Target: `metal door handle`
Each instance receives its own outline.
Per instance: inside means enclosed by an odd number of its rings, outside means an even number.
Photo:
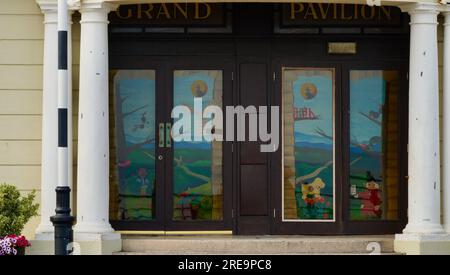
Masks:
[[[160,161],[164,159],[163,155],[159,155],[158,157],[158,161],[159,159]]]
[[[159,126],[158,143],[160,148],[164,148],[164,123],[160,123]]]
[[[166,137],[166,148],[170,148],[172,143],[171,140],[171,123],[166,123],[166,131],[165,135],[166,133],[165,139]]]

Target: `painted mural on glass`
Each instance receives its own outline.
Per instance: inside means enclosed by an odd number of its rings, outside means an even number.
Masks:
[[[307,68],[305,69],[284,69],[283,74],[283,97],[284,119],[284,218],[300,220],[334,220],[334,175],[333,166],[334,156],[333,137],[334,133],[333,112],[334,88],[334,69],[319,69]]]
[[[174,106],[187,106],[191,111],[192,117],[191,129],[183,129],[183,132],[190,131],[192,141],[184,141],[174,142],[173,181],[173,220],[223,220],[223,196],[222,173],[222,143],[217,141],[209,142],[200,137],[195,138],[193,121],[195,116],[202,117],[202,112],[196,113],[194,109],[194,98],[201,98],[203,111],[209,105],[222,106],[222,70],[176,70],[174,74]],[[202,119],[204,125],[209,119]],[[195,141],[198,138],[202,141]]]
[[[398,95],[398,73],[394,71],[366,70],[352,70],[350,74],[350,159],[354,162],[350,167],[350,219],[355,220],[374,220],[397,219],[398,165],[397,143],[398,129],[398,117],[397,113]]]
[[[155,72],[151,70],[143,71],[122,70],[117,72],[114,78],[115,102],[115,121],[117,149],[118,189],[118,219],[123,220],[151,220],[155,218],[155,185],[156,181],[155,164],[155,114],[155,98],[156,94],[155,81]]]

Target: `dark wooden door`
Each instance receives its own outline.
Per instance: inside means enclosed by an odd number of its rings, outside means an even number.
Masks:
[[[194,129],[195,119],[200,117],[203,128],[207,119],[203,118],[202,109],[196,109],[194,99],[201,100],[203,111],[209,106],[225,107],[232,104],[232,96],[233,92],[232,79],[234,60],[226,57],[211,57],[204,59],[198,56],[167,58],[165,62],[167,79],[166,87],[167,99],[167,115],[166,122],[173,126],[177,122],[177,118],[172,118],[170,112],[177,107],[187,107],[191,112],[192,125],[189,134],[193,141],[178,141],[172,136],[171,145],[166,148],[165,169],[165,230],[175,231],[232,230],[232,142],[225,142],[226,128],[223,132],[224,141],[217,141],[207,142],[204,137],[197,136]],[[226,125],[226,116],[222,124]],[[197,142],[194,138],[199,138]]]
[[[272,64],[276,79],[274,83],[274,104],[282,107],[280,122],[283,126],[280,135],[283,144],[279,151],[270,158],[272,190],[272,202],[274,214],[271,220],[273,234],[390,234],[398,232],[404,227],[406,215],[406,148],[404,143],[398,142],[406,139],[407,125],[407,106],[401,102],[407,102],[407,83],[406,79],[407,65],[401,62],[363,62],[349,59],[335,62],[305,61],[279,58]],[[322,105],[328,104],[329,112],[313,102],[322,99]],[[324,92],[333,97],[328,101],[323,99]],[[315,188],[320,187],[317,192],[308,192],[310,186]],[[324,125],[326,119],[330,120],[328,127]],[[316,121],[314,128],[310,127]]]
[[[250,141],[248,132],[249,115],[246,118],[246,140],[243,142],[238,142],[236,147],[237,151],[236,158],[236,216],[236,233],[244,235],[253,235],[270,234],[270,223],[272,214],[270,200],[271,195],[270,178],[271,169],[269,163],[269,153],[263,153],[259,150],[262,143],[259,140],[255,141]],[[259,116],[259,106],[269,106],[269,94],[271,90],[270,45],[267,41],[256,39],[250,40],[242,40],[237,43],[237,79],[236,84],[238,94],[234,105],[240,105],[246,108],[250,106],[256,107],[256,111]]]
[[[186,107],[193,117],[200,112],[201,125],[204,126],[203,111],[208,105],[214,105],[219,107],[231,105],[233,97],[232,76],[234,65],[234,59],[223,57],[211,57],[204,59],[197,56],[170,57],[154,56],[121,56],[115,57],[111,65],[113,75],[124,75],[125,84],[119,85],[114,84],[113,90],[123,90],[128,92],[121,97],[116,96],[114,101],[120,105],[122,101],[133,99],[134,104],[128,107],[135,110],[143,117],[136,117],[136,127],[130,128],[126,134],[131,136],[139,134],[150,141],[135,145],[132,153],[141,157],[131,162],[141,161],[138,168],[128,165],[123,169],[129,178],[144,181],[140,186],[142,190],[131,194],[130,187],[125,186],[119,195],[122,200],[120,205],[126,214],[111,222],[116,230],[167,231],[189,231],[232,230],[232,143],[223,141],[208,142],[191,140],[177,142],[171,133],[172,127],[176,121],[172,116],[173,107]],[[201,99],[204,105],[199,111],[194,108],[194,98]],[[193,133],[193,123],[189,121],[191,129],[182,129]],[[120,182],[137,185],[129,179]],[[142,103],[135,99],[136,95],[142,97]],[[153,191],[143,194],[144,187]],[[143,130],[153,134],[145,137]],[[121,110],[122,106],[115,106],[116,112]],[[146,119],[141,128],[140,120]],[[122,119],[115,119],[117,129],[117,121],[122,122]],[[145,171],[139,167],[147,165]],[[151,93],[155,96],[142,96]],[[119,164],[126,161],[118,160]],[[154,179],[151,183],[148,178]],[[149,110],[144,109],[151,106]]]

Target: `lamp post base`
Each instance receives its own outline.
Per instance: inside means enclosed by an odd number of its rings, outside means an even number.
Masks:
[[[57,187],[56,190],[57,201],[56,208],[56,215],[51,217],[50,219],[54,226],[55,248],[55,255],[68,255],[70,251],[69,250],[69,246],[73,241],[73,233],[72,226],[75,219],[70,215],[71,211],[70,206],[70,195],[71,189],[68,187]]]

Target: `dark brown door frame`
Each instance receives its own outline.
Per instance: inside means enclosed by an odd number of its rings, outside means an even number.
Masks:
[[[156,58],[144,58],[137,56],[117,56],[110,61],[110,70],[155,70],[156,96],[156,103],[161,103],[160,106],[164,106],[166,101],[166,95],[164,92],[165,74],[163,73],[165,65],[163,60]],[[150,221],[136,221],[110,220],[112,227],[116,230],[158,231],[164,230],[164,220],[163,218],[165,205],[161,199],[164,194],[164,186],[163,184],[165,180],[164,169],[165,171],[164,163],[160,161],[156,161],[156,181],[155,186],[156,212],[155,219]],[[156,104],[156,114],[155,127],[158,127],[159,122],[164,120],[165,115],[166,116],[164,108],[160,108]],[[155,152],[156,156],[164,155],[164,149],[157,146]],[[158,131],[155,131],[156,139],[156,144],[158,144],[159,140]],[[115,98],[111,100],[115,103]]]
[[[166,181],[165,196],[164,196],[166,205],[165,212],[165,231],[197,231],[220,230],[232,230],[232,199],[233,195],[232,184],[232,143],[223,141],[223,157],[222,169],[223,197],[223,221],[175,221],[172,219],[173,211],[173,161],[174,153],[173,146],[167,149],[165,164],[166,169],[165,174]],[[173,93],[174,89],[173,84],[173,70],[222,70],[223,74],[223,106],[227,106],[231,104],[233,91],[232,82],[232,77],[234,62],[233,58],[225,57],[210,57],[203,59],[198,56],[187,56],[169,57],[166,60],[167,67],[166,74],[168,76],[166,85],[167,89],[167,110],[172,110],[173,106]],[[174,123],[169,112],[167,112],[166,122]],[[224,114],[224,125],[226,125],[226,118]],[[224,137],[226,137],[226,130],[224,126]]]
[[[391,234],[399,232],[403,229],[406,223],[407,197],[407,153],[406,142],[401,143],[402,140],[407,140],[408,103],[408,85],[407,76],[408,66],[406,62],[390,61],[374,62],[370,60],[366,62],[347,60],[340,60],[336,62],[325,63],[321,62],[302,62],[300,58],[296,61],[292,59],[278,58],[274,63],[273,69],[278,77],[274,83],[273,104],[281,106],[280,111],[282,113],[282,67],[293,67],[336,68],[335,107],[335,156],[335,186],[336,222],[283,222],[281,217],[282,207],[282,149],[271,157],[272,174],[271,179],[273,190],[272,203],[279,214],[273,219],[272,228],[272,234],[301,234],[330,235],[353,234]],[[348,169],[349,149],[349,71],[352,69],[379,70],[398,70],[400,77],[400,94],[398,106],[399,114],[399,147],[398,151],[399,159],[399,199],[398,203],[399,217],[397,221],[350,221],[348,213],[350,187],[348,183],[349,173]],[[280,142],[284,136],[280,128]]]
[[[341,132],[342,126],[341,110],[342,103],[341,92],[341,77],[342,73],[340,64],[336,62],[310,61],[303,61],[292,59],[282,58],[278,58],[273,64],[273,69],[277,77],[274,83],[274,94],[273,99],[274,105],[280,106],[280,125],[283,123],[281,115],[283,111],[282,100],[282,67],[313,68],[334,68],[335,72],[334,103],[335,133],[334,131],[335,140],[334,149],[335,161],[334,159],[335,181],[335,210],[334,208],[335,221],[315,222],[283,221],[282,212],[282,207],[283,203],[282,190],[283,186],[282,181],[282,151],[283,149],[281,145],[284,137],[280,126],[280,148],[271,158],[271,166],[273,172],[271,176],[272,186],[272,201],[273,207],[277,211],[272,223],[272,234],[299,234],[326,235],[341,234],[342,230],[342,183],[341,179],[342,163],[342,154],[341,150],[342,146]]]
[[[407,62],[391,61],[368,61],[364,62],[360,61],[348,61],[343,67],[343,107],[343,118],[345,125],[350,125],[350,117],[349,113],[350,107],[350,70],[395,70],[399,72],[399,97],[397,105],[399,130],[398,138],[398,149],[397,153],[399,161],[398,165],[399,169],[398,178],[398,219],[390,221],[386,220],[382,221],[371,220],[367,221],[350,221],[349,214],[350,185],[348,184],[349,178],[349,171],[348,167],[344,169],[342,174],[343,190],[343,213],[344,223],[343,232],[346,234],[361,234],[362,231],[365,234],[388,234],[399,233],[405,226],[407,222],[407,160],[407,142],[402,142],[408,140],[408,82],[407,78],[408,66]],[[349,163],[349,142],[350,140],[349,127],[344,127],[343,136],[344,143],[343,158],[343,163]]]
[[[110,220],[114,230],[161,231],[198,231],[221,230],[232,230],[233,186],[232,142],[223,141],[223,204],[223,221],[172,221],[172,215],[173,211],[172,180],[173,156],[173,148],[162,148],[156,147],[156,155],[164,158],[156,162],[157,176],[155,188],[156,192],[156,218],[151,221],[126,221]],[[110,70],[156,70],[156,95],[157,111],[155,127],[162,123],[171,122],[173,126],[173,121],[170,115],[173,106],[173,70],[177,69],[192,70],[204,70],[211,69],[223,71],[223,106],[232,105],[234,91],[233,87],[232,76],[234,69],[234,60],[227,57],[209,57],[203,60],[197,56],[182,57],[142,56],[115,56],[110,63]]]

